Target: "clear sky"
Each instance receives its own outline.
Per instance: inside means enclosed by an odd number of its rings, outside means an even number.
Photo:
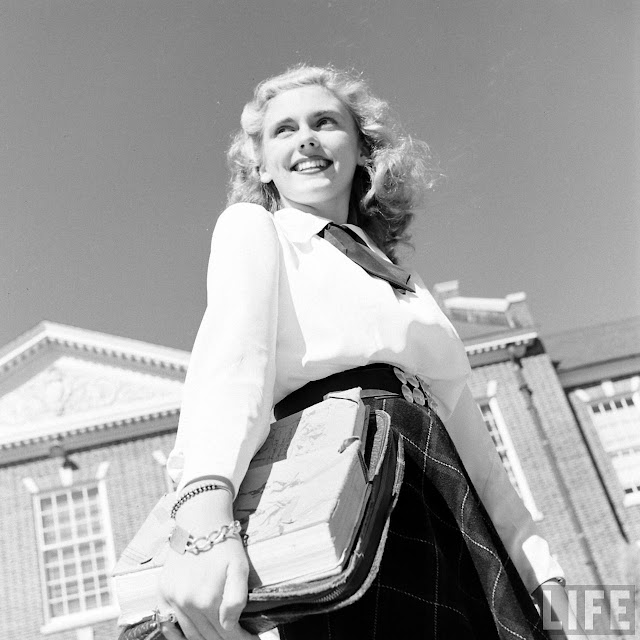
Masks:
[[[640,314],[640,246],[639,23],[635,0],[350,0],[260,2],[256,0],[0,0],[0,346],[45,319],[189,350],[205,305],[205,273],[211,231],[225,201],[225,148],[256,82],[301,61],[363,70],[376,92],[391,102],[410,133],[432,145],[447,180],[415,223],[412,261],[428,284],[459,278],[463,295],[496,297],[525,290],[535,318],[546,333]]]

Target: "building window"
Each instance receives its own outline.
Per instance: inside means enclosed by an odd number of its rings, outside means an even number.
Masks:
[[[601,399],[595,402],[591,402],[589,406],[593,423],[597,430],[604,448],[609,452],[632,447],[640,447],[640,398],[638,393],[632,393]]]
[[[46,616],[47,621],[112,606],[114,598],[108,573],[114,562],[106,500],[103,483],[79,485],[34,496],[36,521],[41,555],[42,582]]]
[[[537,508],[511,439],[496,398],[492,397],[478,402],[486,426],[490,434],[511,483],[522,500],[534,520],[540,520],[543,516]]]
[[[592,422],[597,432],[603,447],[610,457],[615,471],[624,493],[624,505],[640,504],[640,394],[636,391],[615,394],[608,397],[591,400],[588,405]],[[616,385],[619,391],[623,383],[617,382],[611,389],[610,393],[614,393]]]

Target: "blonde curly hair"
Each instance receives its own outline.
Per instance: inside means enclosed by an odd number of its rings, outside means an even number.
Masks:
[[[440,176],[434,165],[428,146],[405,135],[391,114],[387,103],[373,96],[369,88],[359,75],[330,67],[315,67],[301,64],[280,75],[264,80],[256,87],[252,101],[245,105],[241,119],[241,129],[234,137],[227,156],[232,175],[228,196],[228,205],[240,202],[260,204],[272,213],[280,208],[279,195],[273,183],[265,184],[260,181],[259,170],[261,156],[264,115],[270,99],[285,91],[311,85],[319,85],[330,91],[342,101],[353,117],[368,157],[365,167],[357,167],[353,181],[350,200],[349,220],[364,229],[393,262],[397,262],[395,249],[399,243],[409,244],[408,227],[425,194]]]

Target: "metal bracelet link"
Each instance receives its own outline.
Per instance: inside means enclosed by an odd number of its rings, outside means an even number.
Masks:
[[[241,523],[237,520],[229,525],[224,525],[218,529],[210,533],[206,536],[202,536],[195,538],[192,536],[186,541],[184,551],[192,553],[196,555],[202,552],[209,551],[213,546],[222,542],[228,538],[241,533]]]

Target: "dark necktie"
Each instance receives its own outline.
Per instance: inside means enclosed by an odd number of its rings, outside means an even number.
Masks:
[[[386,280],[393,287],[403,292],[410,291],[415,293],[415,287],[408,283],[410,277],[409,273],[393,264],[382,259],[369,248],[357,233],[347,227],[331,223],[317,234],[329,242],[354,262],[360,266],[371,275]]]

